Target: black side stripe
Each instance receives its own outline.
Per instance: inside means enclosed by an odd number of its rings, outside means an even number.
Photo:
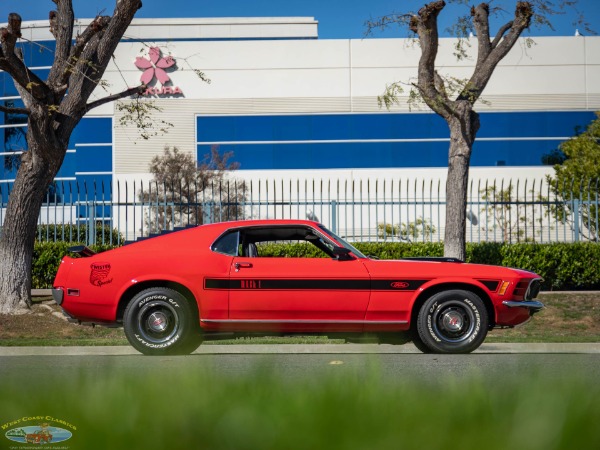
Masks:
[[[250,290],[362,290],[391,291],[414,291],[430,280],[371,280],[365,279],[361,280],[351,279],[255,279],[251,278],[245,279],[227,279],[207,278],[205,281],[205,289]]]

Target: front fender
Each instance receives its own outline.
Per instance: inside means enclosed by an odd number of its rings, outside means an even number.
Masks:
[[[411,301],[410,308],[412,312],[411,317],[411,323],[418,312],[421,306],[428,298],[437,293],[445,290],[458,289],[469,290],[474,292],[480,296],[486,307],[490,316],[490,323],[495,322],[496,313],[492,298],[492,292],[481,282],[475,279],[466,277],[443,277],[433,279],[425,283],[416,291]]]

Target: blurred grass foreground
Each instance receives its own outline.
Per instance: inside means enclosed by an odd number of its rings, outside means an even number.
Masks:
[[[329,449],[395,449],[521,449],[536,450],[600,448],[600,383],[574,375],[549,378],[537,373],[523,379],[511,377],[499,383],[484,379],[475,373],[469,376],[444,378],[438,382],[411,379],[383,380],[375,367],[366,374],[331,373],[319,379],[300,378],[283,380],[271,371],[263,370],[224,377],[207,368],[193,373],[163,370],[141,374],[117,373],[109,368],[101,368],[91,375],[76,371],[67,379],[48,375],[33,384],[7,376],[0,384],[0,418],[3,424],[12,418],[47,415],[65,420],[76,427],[71,439],[60,444],[62,448],[91,450],[96,449],[261,449]],[[1,449],[15,444],[5,439],[5,429],[0,437]]]

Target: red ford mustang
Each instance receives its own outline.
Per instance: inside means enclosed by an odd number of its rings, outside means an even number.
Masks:
[[[148,355],[183,354],[193,351],[205,339],[254,334],[320,334],[342,336],[351,339],[362,333],[376,334],[384,341],[403,336],[425,352],[448,353],[468,353],[479,347],[493,327],[511,327],[525,322],[544,306],[534,299],[539,292],[541,279],[535,273],[502,267],[468,264],[449,258],[426,258],[386,261],[369,258],[320,224],[312,221],[267,220],[216,223],[172,232],[97,254],[84,247],[74,248],[80,257],[63,259],[54,282],[53,297],[74,322],[123,327],[131,346]],[[294,256],[273,254],[273,243],[294,245]],[[310,257],[300,256],[310,248]]]

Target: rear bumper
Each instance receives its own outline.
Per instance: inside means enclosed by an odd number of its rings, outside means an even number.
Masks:
[[[64,291],[60,288],[53,288],[52,291],[52,296],[55,301],[58,305],[62,305],[64,297]]]
[[[545,307],[544,304],[538,301],[532,301],[534,300],[527,301],[509,300],[501,302],[507,307],[510,308],[524,308],[528,309],[532,314],[539,311]]]

